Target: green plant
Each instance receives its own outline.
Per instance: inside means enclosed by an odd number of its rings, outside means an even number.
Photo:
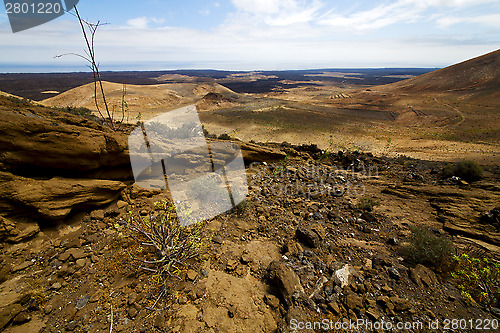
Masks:
[[[461,161],[453,164],[447,165],[443,170],[443,178],[449,178],[454,176],[459,177],[469,182],[476,181],[482,178],[483,173],[483,169],[477,162],[473,161]]]
[[[31,106],[33,105],[29,100],[25,98],[21,98],[14,96],[5,96],[5,99],[9,101],[12,105],[13,106],[18,106],[16,107],[23,106]]]
[[[67,106],[67,107],[57,109],[63,112],[79,116],[83,118],[91,120],[95,120],[96,118],[92,113],[92,111],[86,108],[82,107],[77,107]]]
[[[319,155],[318,161],[324,161],[329,159],[331,155],[331,154],[328,150],[324,150],[323,152],[322,150],[320,157]]]
[[[391,147],[392,142],[392,138],[388,138],[387,140],[387,144],[386,144],[385,148],[388,149]]]
[[[466,254],[462,254],[459,256],[453,256],[454,260],[458,265],[456,270],[451,273],[452,277],[459,280],[459,288],[464,299],[475,305],[483,305],[487,310],[491,310],[491,306],[496,306],[500,300],[500,263],[491,261],[486,258],[473,258]]]
[[[168,277],[179,277],[179,273],[188,265],[188,261],[199,256],[204,245],[202,234],[205,226],[205,222],[199,222],[186,226],[181,226],[176,214],[175,205],[167,200],[163,200],[155,203],[154,208],[148,215],[142,216],[135,212],[129,212],[129,217],[126,226],[128,231],[128,235],[138,243],[142,250],[142,255],[131,255],[132,259],[140,264],[140,268],[155,275],[155,279],[159,280],[160,290],[157,299],[153,306],[153,309],[161,297],[168,293]]]
[[[410,262],[416,264],[421,264],[441,270],[448,270],[450,265],[450,261],[454,248],[453,243],[447,238],[435,234],[427,228],[418,226],[411,229],[412,233],[406,245],[401,246],[400,251],[404,258]]]
[[[274,177],[282,173],[286,170],[284,165],[278,165],[273,171],[273,172],[272,176]]]
[[[371,198],[361,198],[357,204],[356,207],[358,209],[365,212],[371,212],[375,206],[379,206],[380,204],[379,202]]]

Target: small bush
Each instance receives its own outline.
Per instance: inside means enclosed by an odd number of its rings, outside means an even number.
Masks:
[[[357,202],[356,208],[364,212],[371,212],[375,206],[379,206],[380,204],[379,202],[371,198],[361,198],[358,203]]]
[[[489,311],[493,306],[497,307],[500,300],[500,263],[492,262],[486,258],[481,259],[469,257],[466,253],[459,256],[453,256],[458,265],[457,269],[451,273],[452,277],[459,280],[459,288],[463,297],[472,304],[484,306]]]
[[[86,109],[88,108],[78,108],[76,107],[68,106],[64,108],[57,108],[57,110],[67,113],[73,114],[80,117],[90,120],[94,121],[98,121],[100,119],[98,118],[92,114],[92,110]]]
[[[483,173],[483,169],[477,162],[473,161],[462,161],[449,165],[443,169],[443,177],[446,179],[455,176],[467,181],[470,182],[476,181],[482,178]]]
[[[325,161],[329,159],[332,155],[329,151],[325,150],[326,151],[322,151],[321,155],[319,156],[318,161]]]
[[[449,269],[450,261],[454,248],[453,243],[448,239],[444,237],[435,235],[432,231],[424,227],[415,227],[411,229],[412,233],[408,241],[408,244],[401,247],[400,249],[401,253],[405,259],[414,264],[420,264],[444,271]]]
[[[41,284],[39,280],[34,278],[28,278],[27,283],[28,287],[27,289],[27,293],[21,298],[20,303],[27,308],[38,309],[49,299],[44,287]]]
[[[61,111],[82,117],[88,119],[93,118],[92,111],[86,108],[80,107],[72,107],[68,106],[59,110],[61,110]]]
[[[227,133],[222,133],[224,134],[219,135],[218,139],[221,140],[231,140],[230,134],[229,136]]]
[[[25,98],[21,98],[13,96],[6,96],[5,98],[12,104],[8,106],[18,106],[16,107],[23,106],[30,106],[34,105],[29,100]]]
[[[126,226],[129,232],[129,236],[136,241],[143,250],[136,256],[131,258],[140,264],[140,268],[155,275],[156,280],[160,281],[161,291],[160,289],[158,299],[168,293],[168,278],[176,276],[189,264],[189,260],[195,258],[200,255],[204,244],[202,235],[205,226],[205,222],[200,222],[184,227],[180,225],[173,203],[163,199],[163,201],[154,203],[154,208],[147,216],[141,216],[137,213],[133,212],[129,212],[129,218]]]

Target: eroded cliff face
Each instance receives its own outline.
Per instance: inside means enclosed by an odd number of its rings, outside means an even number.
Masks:
[[[75,209],[89,209],[109,203],[116,199],[126,185],[121,181],[131,177],[125,134],[120,132],[113,132],[93,121],[59,110],[40,107],[18,99],[1,97],[0,102],[0,180],[2,184],[0,188],[0,209],[2,215],[47,220],[62,220]]]

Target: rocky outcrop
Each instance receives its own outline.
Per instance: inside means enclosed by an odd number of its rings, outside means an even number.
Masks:
[[[25,101],[2,97],[0,101],[0,180],[2,184],[0,188],[0,215],[13,217],[11,222],[2,224],[2,238],[8,241],[17,241],[30,237],[32,233],[38,231],[31,228],[18,228],[17,217],[26,217],[36,220],[62,220],[75,210],[88,209],[106,204],[116,199],[125,186],[122,182],[114,180],[131,178],[130,164],[127,149],[126,133],[114,132],[102,126],[98,122],[59,110],[40,107]]]
[[[467,188],[462,188],[439,186],[390,185],[382,192],[405,199],[424,198],[430,202],[430,206],[436,210],[437,219],[444,224],[444,229],[448,231],[468,237],[485,241],[492,244],[500,245],[500,233],[497,225],[491,220],[485,219],[485,212],[489,212],[500,201],[500,192],[498,188],[485,183],[476,185],[488,190],[489,191],[472,191]]]
[[[199,111],[209,111],[238,106],[238,103],[230,97],[224,95],[230,95],[228,94],[223,94],[216,92],[210,92],[205,95],[202,99],[195,103]]]
[[[276,282],[280,292],[285,301],[286,304],[291,305],[292,296],[295,292],[304,293],[304,290],[301,284],[300,279],[293,269],[285,265],[283,262],[274,261],[270,263],[268,268],[268,272],[270,279]]]
[[[37,234],[40,230],[39,224],[25,223],[15,223],[11,221],[0,216],[0,241],[5,241],[13,243],[17,243],[23,241],[32,237]]]
[[[93,121],[65,112],[28,105],[24,108],[14,108],[8,104],[3,107],[0,100],[0,168],[14,173],[29,175],[62,175],[73,178],[80,178],[86,174],[100,170],[129,169],[129,158],[127,152],[127,136],[123,133],[111,131]]]
[[[276,149],[268,147],[264,147],[260,145],[249,143],[237,142],[242,151],[243,157],[246,163],[257,162],[261,162],[268,161],[266,162],[282,160],[286,157],[286,153]]]
[[[38,217],[47,220],[59,220],[64,218],[74,210],[87,208],[87,209],[105,205],[116,199],[120,193],[126,186],[122,182],[106,180],[82,179],[72,179],[57,177],[52,178],[48,180],[39,180],[22,177],[4,173],[0,173],[0,179],[3,185],[0,194],[0,209],[4,214],[17,216],[22,215],[29,215]]]

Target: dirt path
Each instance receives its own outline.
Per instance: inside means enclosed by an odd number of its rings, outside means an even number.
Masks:
[[[441,104],[443,105],[450,108],[456,112],[457,112],[460,117],[462,118],[459,122],[455,124],[450,124],[442,127],[456,127],[462,124],[465,120],[467,118],[466,115],[457,108],[447,103],[441,102],[439,102],[437,98],[435,97],[432,98],[438,103],[443,103]]]

